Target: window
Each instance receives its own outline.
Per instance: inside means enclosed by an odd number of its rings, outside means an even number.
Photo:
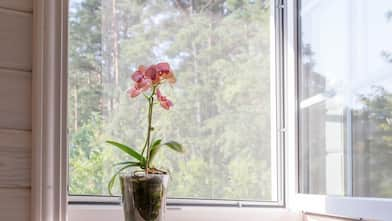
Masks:
[[[173,173],[168,195],[174,198],[209,199],[215,200],[280,201],[280,163],[281,134],[277,132],[280,125],[280,76],[275,66],[275,47],[275,2],[266,0],[231,1],[171,0],[162,1],[109,0],[70,0],[69,17],[68,132],[69,162],[69,192],[73,195],[107,195],[106,185],[113,171],[112,165],[124,156],[103,142],[108,139],[115,139],[136,147],[143,144],[145,105],[139,100],[129,100],[125,92],[130,85],[130,74],[138,65],[167,61],[172,64],[178,78],[176,87],[163,89],[174,101],[174,109],[170,111],[157,111],[155,121],[158,135],[180,141],[187,147],[187,154],[180,156],[163,153],[158,162]]]
[[[320,1],[300,0],[300,23],[299,42],[300,46],[298,87],[299,93],[299,138],[300,174],[299,181],[301,193],[388,198],[392,198],[392,83],[392,46],[391,42],[392,30],[392,2],[387,0],[374,1],[366,0],[360,1],[344,0]]]

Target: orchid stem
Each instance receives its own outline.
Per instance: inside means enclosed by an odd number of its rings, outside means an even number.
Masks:
[[[154,102],[154,97],[156,90],[156,86],[153,86],[153,88],[151,96],[149,98],[148,120],[147,136],[146,139],[145,146],[143,149],[142,155],[143,153],[144,155],[144,151],[147,150],[146,156],[146,160],[145,173],[147,175],[149,174],[150,160],[150,148],[151,140],[152,122],[152,118]]]

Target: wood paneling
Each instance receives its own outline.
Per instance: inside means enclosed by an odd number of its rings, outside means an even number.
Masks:
[[[0,0],[0,221],[26,221],[30,220],[30,199],[32,150],[31,149],[31,109],[32,103],[31,90],[32,78],[31,74],[32,64],[32,16],[33,0]]]
[[[0,128],[31,130],[31,110],[32,106],[31,87],[31,73],[27,72],[13,71],[8,70],[0,69]]]
[[[12,9],[17,10],[29,12],[32,12],[33,5],[33,1],[31,0],[0,0],[0,8]]]
[[[11,10],[0,9],[0,67],[5,68],[23,70],[27,71],[31,71],[32,67],[32,14],[28,13],[22,13]]]
[[[30,189],[0,189],[0,221],[26,221],[30,220]]]
[[[0,188],[12,188],[16,187],[25,188],[29,188],[31,185],[31,132],[25,131],[10,130],[6,130],[0,129]]]

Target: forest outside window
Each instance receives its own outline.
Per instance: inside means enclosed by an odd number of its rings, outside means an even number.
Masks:
[[[392,33],[392,2],[388,0],[373,1],[339,0],[318,1],[300,0],[300,28],[299,35],[301,52],[299,62],[300,69],[299,76],[299,122],[300,192],[310,194],[338,195],[362,197],[392,198],[392,73],[391,39]]]
[[[69,175],[69,194],[74,195],[107,196],[107,184],[113,172],[113,162],[124,160],[118,151],[105,144],[105,140],[112,139],[137,147],[142,145],[144,130],[140,125],[144,125],[145,104],[141,100],[129,100],[125,92],[131,86],[130,75],[138,64],[152,64],[163,60],[171,63],[178,79],[175,89],[169,87],[164,91],[171,97],[176,98],[174,108],[169,112],[158,111],[154,120],[160,130],[154,132],[160,137],[170,137],[186,146],[187,152],[184,156],[165,153],[155,160],[172,172],[169,197],[175,198],[220,200],[279,201],[278,172],[280,134],[276,133],[280,112],[278,106],[280,98],[277,94],[278,75],[275,71],[275,31],[274,23],[275,2],[268,0],[229,0],[215,1],[193,0],[70,0],[69,13],[68,119]]]

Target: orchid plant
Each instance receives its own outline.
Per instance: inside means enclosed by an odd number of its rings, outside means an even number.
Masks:
[[[115,165],[120,167],[115,174],[114,174],[109,182],[108,187],[110,195],[117,176],[124,170],[135,167],[144,170],[145,175],[152,174],[167,174],[166,170],[159,169],[153,166],[152,162],[161,148],[165,146],[177,152],[182,153],[184,152],[182,145],[175,141],[171,141],[163,143],[161,139],[152,139],[152,133],[154,130],[152,123],[154,105],[159,103],[161,107],[167,110],[171,109],[173,107],[173,103],[165,96],[163,96],[160,90],[160,86],[166,83],[173,85],[176,81],[173,71],[168,63],[160,63],[147,67],[143,66],[139,66],[138,69],[130,76],[134,83],[133,87],[128,90],[127,93],[130,98],[134,98],[142,94],[148,103],[147,124],[147,130],[145,142],[140,153],[133,148],[124,144],[113,141],[106,141],[106,143],[111,144],[127,154],[132,160],[119,163]]]

